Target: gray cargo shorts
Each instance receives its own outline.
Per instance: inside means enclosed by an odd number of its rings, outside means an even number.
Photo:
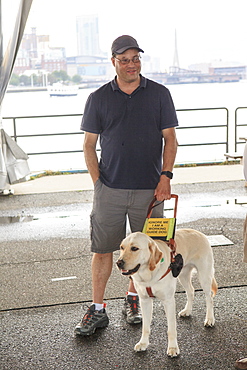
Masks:
[[[99,178],[94,187],[94,193],[93,208],[91,214],[91,251],[95,253],[110,253],[119,249],[121,241],[125,238],[126,234],[127,218],[128,217],[131,232],[142,231],[147,214],[148,208],[154,196],[154,190],[150,189],[146,190],[140,189],[131,190],[127,189],[120,189],[110,188],[103,184]],[[152,212],[152,217],[163,217],[163,203],[154,208]]]

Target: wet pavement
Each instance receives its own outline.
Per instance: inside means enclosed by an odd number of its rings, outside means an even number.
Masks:
[[[100,330],[92,337],[86,338],[75,337],[73,331],[83,312],[82,306],[89,303],[91,299],[91,288],[89,226],[89,215],[91,210],[92,190],[28,194],[0,197],[0,227],[1,319],[2,323],[0,363],[2,369],[138,369],[234,369],[234,363],[237,358],[247,356],[246,314],[247,310],[246,291],[247,264],[242,263],[243,243],[242,233],[244,220],[247,212],[247,189],[242,181],[209,182],[173,185],[173,192],[179,195],[177,222],[177,228],[190,227],[203,232],[210,237],[221,236],[226,238],[226,245],[214,243],[213,249],[215,260],[215,274],[219,287],[215,300],[216,327],[212,329],[204,328],[205,300],[196,277],[192,280],[196,290],[193,314],[191,318],[184,319],[178,318],[178,337],[181,354],[179,358],[169,359],[166,355],[166,320],[160,302],[155,299],[150,345],[146,353],[134,353],[133,348],[141,334],[141,326],[134,327],[126,324],[121,312],[128,279],[120,275],[115,266],[105,295],[110,323],[106,329]],[[183,308],[185,297],[182,287],[178,284],[176,296],[177,312]],[[165,214],[169,218],[173,203],[165,202]],[[113,256],[117,261],[118,252]]]

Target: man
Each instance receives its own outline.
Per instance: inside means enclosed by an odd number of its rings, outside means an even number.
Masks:
[[[243,262],[247,262],[247,214],[245,220],[244,224],[243,235],[244,251],[243,258]],[[243,158],[243,166],[245,181],[246,181],[245,186],[247,186],[247,143],[245,146]],[[247,370],[247,357],[239,359],[235,363],[235,367],[238,369]]]
[[[247,214],[246,217],[244,225],[244,252],[243,261],[246,262],[247,262]],[[245,180],[245,185],[247,188],[247,144],[246,142],[245,146],[243,158],[243,169]],[[246,361],[247,363],[247,360]],[[246,367],[247,369],[247,366]]]
[[[126,233],[126,215],[129,220],[131,231],[142,231],[149,204],[155,195],[158,201],[170,199],[171,195],[171,188],[170,184],[177,148],[175,128],[178,124],[175,109],[168,89],[164,86],[145,78],[140,74],[141,68],[140,53],[144,52],[133,37],[124,35],[117,38],[112,45],[112,63],[116,71],[116,76],[114,80],[106,84],[91,94],[87,100],[81,125],[81,129],[85,131],[84,151],[87,167],[94,184],[94,194],[93,209],[91,215],[91,250],[94,254],[92,258],[92,284],[93,302],[79,324],[76,326],[75,333],[81,335],[90,335],[99,327],[106,327],[109,321],[103,301],[106,284],[111,274],[113,262],[113,252],[119,249],[120,244]],[[128,323],[136,324],[142,321],[139,305],[139,300],[131,279],[124,305],[124,311]],[[163,217],[163,203],[154,209],[152,217]],[[99,163],[96,152],[96,144],[100,137],[101,157]]]

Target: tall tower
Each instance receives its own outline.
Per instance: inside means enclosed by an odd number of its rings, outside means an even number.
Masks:
[[[176,29],[175,31],[175,47],[174,54],[173,63],[173,67],[177,67],[179,70],[179,60],[178,55],[177,42],[177,38]]]
[[[99,42],[98,19],[98,15],[85,15],[83,16],[78,16],[76,20],[77,34],[77,52],[78,56],[97,56],[101,54],[99,46]]]

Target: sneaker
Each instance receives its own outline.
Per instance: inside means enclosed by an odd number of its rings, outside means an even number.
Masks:
[[[138,324],[142,322],[142,316],[140,308],[139,299],[139,298],[140,297],[136,296],[127,295],[124,302],[124,307],[122,311],[126,316],[126,321],[130,324]]]
[[[84,336],[91,335],[94,333],[97,328],[102,328],[107,326],[109,322],[109,319],[104,308],[100,310],[95,310],[95,306],[94,304],[87,308],[88,309],[86,313],[82,319],[80,323],[78,323],[75,329],[75,334]]]
[[[247,358],[242,358],[244,359],[237,360],[235,364],[235,366],[237,369],[246,370],[247,368]]]

